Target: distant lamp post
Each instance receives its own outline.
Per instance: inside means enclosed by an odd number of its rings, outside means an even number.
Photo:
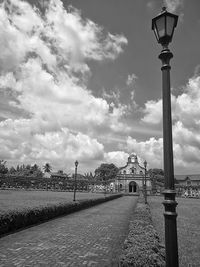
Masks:
[[[106,195],[106,188],[107,190],[106,185],[107,187],[106,182],[106,178],[104,176],[104,195]]]
[[[172,40],[173,35],[175,27],[177,26],[178,16],[177,16],[166,11],[166,8],[164,7],[159,15],[152,20],[152,30],[154,31],[157,41],[161,44],[163,48],[159,57],[162,62],[162,88],[163,110],[163,139],[164,161],[165,191],[164,189],[164,200],[163,204],[165,208],[164,216],[165,220],[165,236],[166,258],[166,267],[179,267],[178,256],[177,228],[176,220],[177,216],[176,209],[177,203],[175,200],[176,193],[174,183],[174,175],[173,154],[172,131],[171,106],[170,81],[170,70],[171,68],[169,63],[173,55],[169,50],[168,45]]]
[[[76,159],[75,164],[75,171],[74,184],[74,196],[73,201],[76,201],[76,190],[77,184],[76,186],[77,172],[78,162]]]
[[[147,194],[146,181],[146,172],[147,162],[145,159],[144,164],[145,171],[144,182],[144,192],[145,204],[147,204]]]

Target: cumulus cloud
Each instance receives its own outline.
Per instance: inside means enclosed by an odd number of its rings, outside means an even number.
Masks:
[[[181,121],[185,127],[195,129],[199,129],[200,119],[200,111],[198,105],[200,98],[200,94],[199,90],[200,86],[200,76],[196,75],[189,79],[187,85],[183,89],[183,93],[177,96],[171,95],[172,115],[174,122]],[[161,122],[162,118],[162,100],[158,99],[157,101],[150,100],[145,103],[145,107],[143,110],[144,116],[142,119],[143,122],[151,124],[156,124]]]
[[[156,100],[148,100],[145,104],[145,108],[141,110],[144,115],[141,120],[143,122],[149,124],[160,124],[162,121],[162,100],[160,99]],[[172,93],[171,96],[171,100],[172,116],[173,120],[176,116],[177,111],[175,111],[177,108],[176,102],[176,98]]]
[[[133,152],[134,152],[138,155],[143,159],[144,159],[148,162],[151,167],[153,166],[157,166],[161,167],[162,163],[162,146],[163,146],[162,142],[162,138],[157,139],[153,137],[148,140],[139,142],[135,139],[129,136],[127,139],[127,147],[128,151]]]
[[[121,119],[125,113],[126,107],[120,104],[111,106],[105,99],[94,97],[91,90],[87,88],[87,79],[91,71],[88,64],[89,60],[101,61],[105,59],[114,60],[123,51],[123,47],[127,44],[127,39],[122,35],[115,35],[104,32],[103,28],[88,19],[83,19],[79,11],[73,8],[67,11],[60,0],[45,1],[45,11],[42,15],[41,11],[22,0],[11,0],[0,3],[0,33],[1,37],[0,42],[0,92],[12,92],[12,97],[7,98],[10,109],[16,112],[15,116],[10,116],[0,123],[1,134],[1,157],[22,160],[34,159],[40,161],[50,159],[54,159],[57,164],[61,161],[63,165],[68,157],[75,157],[81,160],[102,158],[104,147],[93,136],[100,126],[115,131],[125,131]],[[7,139],[3,138],[6,132]],[[18,150],[16,145],[20,146]]]
[[[135,82],[138,77],[133,73],[134,74],[129,74],[127,78],[126,85],[129,86],[134,86]]]
[[[153,9],[155,4],[154,1],[148,1],[146,5],[148,9]]]
[[[127,161],[129,154],[123,151],[114,151],[106,153],[105,152],[104,157],[106,162],[108,163],[112,163],[116,165],[117,167],[121,167],[125,165],[127,162]]]
[[[164,0],[164,2],[166,6],[168,11],[173,13],[174,12],[179,8],[183,7],[184,0]]]
[[[172,108],[173,128],[174,151],[175,165],[178,169],[186,170],[188,168],[192,169],[193,168],[195,172],[199,172],[198,165],[200,162],[200,113],[199,105],[200,97],[200,78],[199,74],[195,70],[195,75],[191,78],[189,80],[187,84],[183,89],[183,92],[177,96],[171,95]],[[160,123],[162,119],[162,100],[160,99],[156,101],[148,101],[145,103],[145,107],[143,111],[145,115],[142,119],[142,122],[150,125],[155,125]],[[141,143],[137,143],[136,140],[132,143],[142,152],[144,147],[150,140]],[[158,142],[160,145],[160,139],[154,139],[153,145],[157,146]],[[157,150],[154,154],[154,150],[153,153],[156,157]]]
[[[144,115],[145,114],[143,118],[141,120],[146,123],[153,124],[157,124],[161,122],[162,118],[162,101],[161,99],[157,101],[151,100],[150,100],[145,103],[145,107],[143,111]]]
[[[22,120],[7,120],[0,123],[1,130],[0,135],[0,140],[1,146],[0,151],[1,155],[6,155],[7,159],[12,161],[17,160],[22,163],[38,162],[42,165],[45,161],[57,166],[63,167],[63,161],[70,169],[70,165],[77,159],[81,160],[82,163],[92,160],[99,160],[103,158],[104,148],[96,139],[93,139],[88,136],[81,133],[73,134],[67,128],[63,128],[59,131],[51,131],[40,133],[36,127],[38,127],[38,122],[32,120],[24,119]]]

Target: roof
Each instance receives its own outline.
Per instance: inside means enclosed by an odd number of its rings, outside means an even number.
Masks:
[[[52,172],[51,175],[51,177],[56,177],[65,178],[69,176],[66,174],[57,172],[55,173]]]
[[[200,181],[200,174],[190,174],[186,175],[174,175],[175,178],[179,181],[180,180],[181,181],[182,180],[183,181],[187,179],[188,178],[191,180],[196,181]]]
[[[138,163],[134,162],[130,162],[132,163],[127,163],[125,166],[118,168],[118,172],[121,172],[119,171],[125,168],[130,165],[134,165],[133,164],[137,165],[142,169],[144,170],[145,168],[142,166],[137,162]]]

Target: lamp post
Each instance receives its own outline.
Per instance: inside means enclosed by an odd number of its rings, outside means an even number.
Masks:
[[[76,186],[77,172],[78,162],[76,159],[75,164],[75,171],[74,184],[74,196],[73,201],[76,201]]]
[[[104,196],[106,196],[106,180],[104,176]]]
[[[145,177],[144,182],[144,192],[145,204],[147,204],[147,195],[146,182],[146,172],[147,162],[145,159],[144,163],[145,173],[144,179]]]
[[[144,198],[144,174],[142,177],[142,192]]]
[[[166,259],[166,267],[179,267],[178,256],[177,228],[176,218],[177,218],[176,208],[177,204],[175,198],[176,193],[174,185],[174,175],[173,154],[172,131],[171,106],[170,81],[170,70],[171,68],[169,63],[173,55],[169,50],[168,45],[172,40],[173,34],[179,17],[166,11],[166,8],[164,7],[159,15],[152,20],[152,30],[154,31],[157,41],[161,44],[163,48],[159,57],[162,62],[162,89],[163,111],[163,139],[164,161],[164,170],[165,182],[164,199],[163,204],[165,209],[164,213],[165,225],[165,237]]]

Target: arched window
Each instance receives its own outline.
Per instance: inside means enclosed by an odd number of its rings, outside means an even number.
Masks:
[[[120,188],[121,190],[123,185],[121,184],[120,184]]]
[[[124,170],[123,173],[126,174],[126,170]]]
[[[133,175],[135,172],[135,171],[132,167],[131,171]]]

